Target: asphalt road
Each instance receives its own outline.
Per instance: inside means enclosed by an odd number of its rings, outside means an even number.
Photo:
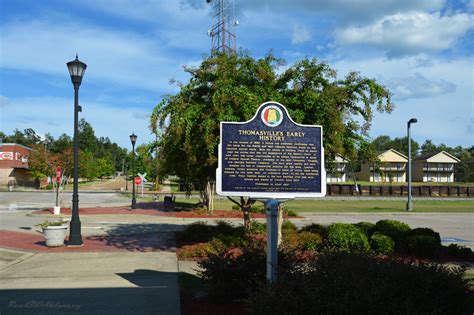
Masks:
[[[34,191],[32,192],[0,192],[0,211],[11,210],[36,210],[53,207],[55,203],[55,194],[51,191]],[[80,207],[103,206],[108,206],[125,205],[130,203],[130,199],[123,196],[123,195],[113,192],[108,193],[98,192],[79,192],[79,201]],[[71,207],[72,199],[72,192],[63,192],[61,195],[61,207]]]

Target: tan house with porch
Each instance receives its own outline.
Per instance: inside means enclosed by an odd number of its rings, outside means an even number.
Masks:
[[[413,169],[413,181],[422,182],[454,182],[455,167],[460,161],[458,158],[444,151],[438,152],[428,153],[414,159],[412,163]]]
[[[361,166],[361,170],[358,174],[357,178],[362,181],[379,182],[406,182],[406,171],[408,159],[405,155],[393,149],[389,149],[377,155],[378,161],[374,163],[363,163]]]

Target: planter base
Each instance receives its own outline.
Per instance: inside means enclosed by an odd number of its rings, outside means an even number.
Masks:
[[[43,234],[46,242],[46,246],[51,247],[56,247],[63,246],[65,238],[66,238],[68,227],[67,225],[64,225],[60,226],[49,226],[45,228],[43,228]]]
[[[60,213],[61,207],[59,206],[54,206],[53,210],[53,214],[55,215],[59,215]]]

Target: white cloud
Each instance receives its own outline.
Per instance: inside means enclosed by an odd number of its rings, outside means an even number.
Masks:
[[[291,40],[292,44],[301,44],[310,41],[311,37],[311,35],[308,29],[301,25],[295,24],[293,27],[292,39]]]
[[[348,24],[366,22],[403,11],[416,10],[433,12],[439,10],[443,7],[444,0],[385,0],[381,1],[367,0],[317,0],[261,0],[257,1],[251,0],[241,0],[236,2],[236,10],[240,11],[254,11],[258,12],[264,9],[271,8],[272,11],[282,11],[286,12],[291,11],[304,12],[312,15],[317,14],[328,14],[339,18],[339,23]],[[196,0],[186,0],[190,2]]]
[[[11,98],[9,103],[4,108],[4,114],[9,117],[2,124],[2,131],[10,135],[14,129],[23,130],[27,128],[32,128],[39,134],[43,134],[50,133],[56,138],[63,133],[73,136],[73,108],[71,99],[67,98],[53,97],[29,97],[25,98]],[[149,122],[148,118],[150,113],[146,108],[138,107],[116,108],[109,104],[92,102],[85,100],[81,100],[82,111],[79,115],[91,124],[95,131],[96,137],[109,137],[111,141],[119,144],[120,146],[128,148],[130,146],[129,135],[133,132],[139,136],[138,142],[142,143],[154,140],[148,129]]]
[[[456,90],[456,85],[443,79],[437,80],[430,80],[421,74],[417,72],[414,75],[406,77],[400,77],[389,80],[387,84],[394,95],[395,100],[403,100],[413,98],[417,98],[430,97],[450,93],[454,93]]]
[[[9,102],[9,101],[8,97],[4,96],[5,95],[0,95],[0,108],[5,107],[6,107],[6,106]]]
[[[161,87],[167,86],[170,75],[176,70],[179,59],[161,47],[160,39],[124,31],[115,31],[90,25],[54,22],[42,20],[30,20],[11,23],[1,26],[2,38],[2,46],[9,49],[2,49],[2,57],[0,61],[0,67],[20,70],[24,70],[66,76],[68,75],[65,63],[73,59],[76,52],[80,53],[78,57],[89,65],[85,75],[93,80],[104,80],[120,84],[151,90],[156,90]]]
[[[474,117],[473,96],[474,77],[472,75],[472,59],[468,57],[457,59],[447,60],[432,58],[429,66],[420,66],[419,61],[420,57],[405,57],[397,59],[388,59],[381,57],[357,60],[341,60],[334,63],[334,67],[339,71],[339,77],[343,76],[353,70],[359,70],[363,76],[374,78],[389,88],[392,92],[396,92],[397,86],[392,84],[402,81],[402,79],[417,81],[417,76],[421,76],[418,86],[411,87],[408,81],[405,85],[406,91],[405,98],[394,98],[395,110],[390,114],[375,114],[370,134],[374,137],[385,134],[394,137],[404,137],[406,132],[406,121],[412,117],[416,117],[419,122],[413,132],[414,139],[419,142],[430,138],[436,143],[444,143],[453,146],[458,145],[469,146],[473,143],[472,134],[467,131]],[[460,120],[455,124],[449,122],[459,115]],[[455,93],[449,93],[449,88],[457,87]],[[447,86],[443,90],[443,83]],[[427,97],[422,97],[424,93]]]
[[[458,14],[451,16],[441,16],[437,13],[412,12],[405,13],[399,13],[385,17],[370,25],[360,27],[354,26],[338,30],[335,34],[338,41],[343,44],[358,44],[367,45],[380,48],[386,51],[388,56],[401,56],[409,54],[417,54],[423,52],[434,52],[444,50],[452,47],[453,43],[462,36],[472,27],[472,23],[471,16],[467,14]]]

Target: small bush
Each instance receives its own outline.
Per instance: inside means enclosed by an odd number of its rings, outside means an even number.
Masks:
[[[239,206],[235,204],[233,205],[232,206],[232,210],[241,210],[240,206]]]
[[[323,238],[327,236],[327,230],[328,230],[327,226],[322,225],[313,223],[302,228],[301,229],[300,231],[305,232],[309,232],[313,233],[320,234]]]
[[[297,231],[297,227],[290,221],[289,220],[285,220],[282,225],[282,234],[289,233],[296,231]]]
[[[370,241],[371,248],[375,254],[389,255],[393,253],[395,245],[395,242],[388,236],[382,234],[378,232],[376,232],[371,236]]]
[[[371,231],[375,226],[375,224],[368,222],[367,222],[364,221],[353,224],[353,225],[360,229],[362,231],[363,231],[366,236],[369,237],[371,236],[371,233],[368,231]]]
[[[210,254],[207,258],[198,263],[202,270],[199,274],[202,279],[208,284],[210,295],[213,299],[226,302],[240,299],[248,296],[249,293],[253,291],[265,281],[266,267],[266,252],[263,243],[254,242],[243,248],[236,254],[234,250],[223,250],[217,253]]]
[[[266,212],[264,206],[259,205],[255,205],[251,207],[251,212],[254,213],[265,214]]]
[[[390,237],[394,240],[395,244],[395,252],[402,253],[406,251],[405,236],[410,231],[410,227],[406,224],[402,222],[394,220],[379,220],[375,225],[368,233],[372,234],[376,232],[379,232]]]
[[[296,234],[297,236],[297,242],[298,246],[296,247],[303,249],[303,250],[316,251],[320,251],[322,248],[323,243],[323,239],[321,235],[316,233],[304,232],[304,231]]]
[[[298,216],[297,212],[294,211],[290,209],[288,210],[284,209],[284,214],[285,214],[290,217],[294,217]]]
[[[196,222],[187,226],[187,228],[179,234],[178,238],[183,241],[194,242],[207,242],[211,240],[215,235],[213,232],[213,226],[209,225],[204,222]]]
[[[428,235],[415,235],[409,236],[406,240],[406,245],[407,253],[414,256],[421,257],[434,257],[440,251],[441,247],[439,240],[435,237]]]
[[[440,236],[438,232],[436,232],[430,228],[416,228],[407,232],[406,235],[407,237],[415,235],[423,235],[430,236],[436,239],[439,244],[441,244],[441,240]]]
[[[329,225],[328,230],[327,241],[330,248],[337,251],[357,253],[370,251],[370,248],[367,236],[358,228],[350,224],[338,223]]]
[[[266,225],[265,223],[261,223],[257,221],[251,221],[249,231],[250,234],[257,234],[259,235],[266,234]]]
[[[404,245],[406,252],[411,255],[422,257],[433,257],[440,252],[441,246],[441,239],[439,234],[433,230],[429,228],[416,228],[407,232],[406,233],[406,237]]]
[[[472,250],[468,247],[456,244],[450,244],[449,246],[445,246],[444,249],[446,254],[450,256],[455,258],[467,260],[471,260],[473,259]]]

